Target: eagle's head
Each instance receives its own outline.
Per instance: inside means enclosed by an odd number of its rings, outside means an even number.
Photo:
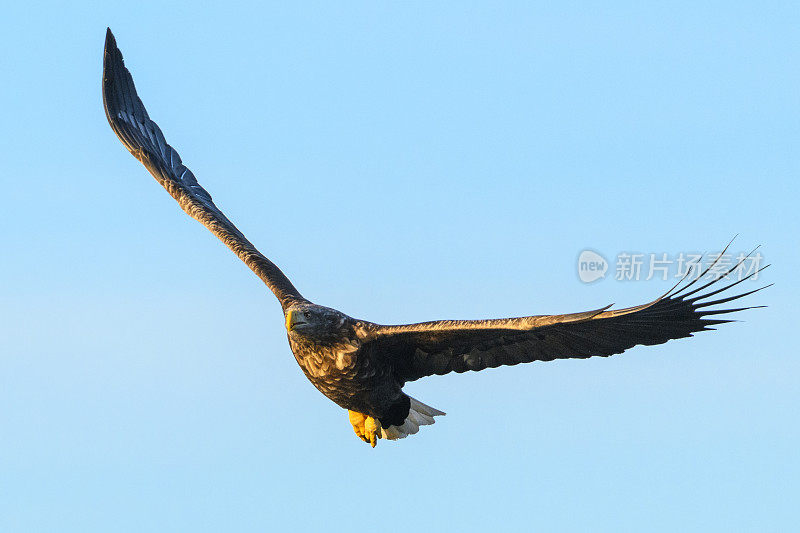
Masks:
[[[345,332],[348,321],[348,316],[334,309],[306,302],[293,305],[285,310],[285,325],[290,337],[296,338],[300,337],[318,343],[327,343],[340,340]]]

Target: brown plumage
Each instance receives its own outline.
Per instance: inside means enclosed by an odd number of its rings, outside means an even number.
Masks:
[[[108,29],[104,56],[103,101],[108,122],[122,143],[146,167],[186,213],[203,224],[226,245],[272,290],[283,308],[290,347],[305,375],[322,393],[350,412],[350,420],[357,435],[374,446],[377,438],[398,439],[417,432],[420,426],[434,423],[434,417],[445,414],[406,395],[402,390],[404,383],[430,375],[462,372],[535,361],[613,355],[637,345],[652,345],[689,336],[730,320],[711,317],[748,308],[710,309],[715,305],[729,302],[761,289],[714,299],[709,298],[740,284],[743,280],[716,286],[739,265],[711,281],[685,280],[668,293],[648,304],[617,310],[603,309],[571,314],[470,321],[450,320],[404,325],[386,326],[350,317],[334,309],[314,304],[303,297],[279,268],[257,250],[214,204],[211,198],[147,114],[110,30]]]

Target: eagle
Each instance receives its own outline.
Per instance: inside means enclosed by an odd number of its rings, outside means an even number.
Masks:
[[[506,365],[571,358],[608,357],[638,345],[657,345],[732,321],[718,316],[755,307],[721,308],[711,306],[727,303],[767,287],[710,299],[760,272],[759,268],[736,281],[717,284],[738,268],[743,260],[715,276],[707,274],[716,261],[701,274],[690,279],[688,275],[663,296],[642,305],[621,309],[602,308],[578,313],[481,320],[442,320],[403,325],[383,325],[351,317],[333,308],[317,305],[301,295],[284,273],[254,247],[223,213],[167,141],[158,125],[151,120],[139,96],[110,28],[105,39],[102,90],[104,109],[110,126],[124,146],[140,161],[188,215],[200,222],[239,257],[271,290],[282,306],[290,349],[304,374],[319,391],[348,412],[350,422],[357,436],[374,448],[379,438],[391,440],[406,438],[445,413],[403,393],[404,384],[427,376],[476,371]]]

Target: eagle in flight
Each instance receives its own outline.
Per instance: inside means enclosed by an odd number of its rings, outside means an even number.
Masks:
[[[708,299],[758,273],[720,287],[715,284],[737,268],[738,264],[709,282],[693,287],[703,276],[679,284],[660,298],[642,305],[612,311],[609,307],[577,313],[482,320],[443,320],[404,325],[382,325],[348,316],[340,311],[313,303],[302,296],[283,272],[253,246],[215,204],[164,137],[158,125],[150,119],[109,28],[106,35],[103,70],[103,104],[110,126],[127,149],[142,163],[188,215],[202,223],[228,247],[269,287],[281,304],[290,347],[304,374],[319,391],[349,412],[349,419],[358,437],[375,447],[377,439],[400,439],[417,432],[420,426],[434,424],[434,417],[446,414],[403,393],[403,384],[426,376],[473,371],[535,361],[615,355],[637,345],[655,345],[686,337],[730,320],[709,318],[751,307],[713,309],[709,306],[735,300],[761,289],[712,300]]]

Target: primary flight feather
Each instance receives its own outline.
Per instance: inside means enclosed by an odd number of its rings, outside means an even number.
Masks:
[[[350,421],[358,437],[374,446],[379,438],[398,439],[417,432],[420,426],[434,424],[434,418],[444,413],[404,394],[402,387],[406,382],[432,375],[483,369],[534,361],[614,355],[637,345],[652,345],[689,336],[730,320],[712,317],[749,308],[710,308],[745,296],[761,289],[710,300],[748,278],[717,287],[717,283],[739,266],[695,288],[700,278],[679,285],[651,303],[618,310],[601,309],[579,313],[484,320],[450,320],[388,326],[352,318],[332,308],[317,305],[303,297],[281,270],[254,247],[213,202],[210,195],[183,164],[179,155],[166,141],[158,125],[149,118],[109,28],[106,37],[103,71],[103,101],[107,119],[118,138],[180,205],[185,212],[203,224],[227,246],[273,291],[283,310],[290,347],[301,369],[318,390],[349,412]]]

